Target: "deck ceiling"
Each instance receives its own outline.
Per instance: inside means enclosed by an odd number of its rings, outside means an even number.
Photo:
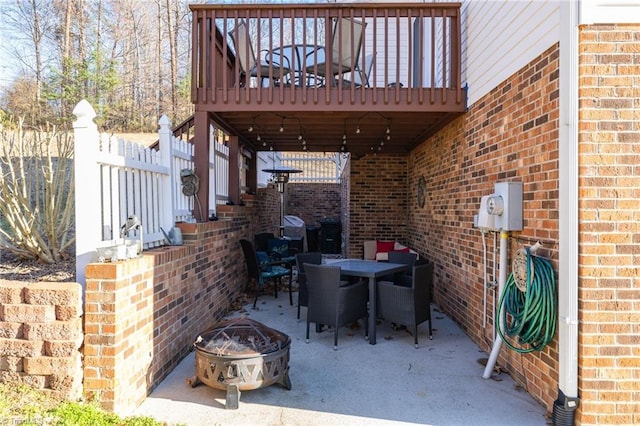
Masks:
[[[324,112],[277,112],[244,111],[242,112],[227,112],[214,114],[215,120],[229,133],[237,135],[244,144],[257,151],[302,151],[317,152],[349,152],[353,155],[359,156],[372,153],[381,153],[406,154],[445,125],[461,114],[460,112]]]

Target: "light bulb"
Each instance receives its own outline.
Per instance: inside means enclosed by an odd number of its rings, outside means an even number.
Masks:
[[[360,129],[359,125],[358,125],[356,130],[356,134],[359,134],[361,130]]]

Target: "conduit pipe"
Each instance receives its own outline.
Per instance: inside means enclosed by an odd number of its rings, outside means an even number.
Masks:
[[[508,244],[508,237],[509,235],[507,231],[500,231],[500,256],[499,271],[498,294],[502,294],[504,288],[507,280]],[[492,349],[482,377],[486,379],[490,378],[495,365],[502,345],[502,341],[500,337],[495,337]],[[494,316],[494,322],[498,321],[497,326],[503,331],[503,325],[500,316]],[[498,307],[494,307],[496,312]]]

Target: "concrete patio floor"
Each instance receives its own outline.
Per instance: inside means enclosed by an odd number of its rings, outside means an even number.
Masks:
[[[411,424],[434,425],[547,425],[546,410],[504,373],[485,380],[481,377],[484,369],[479,360],[487,357],[454,322],[432,305],[434,340],[428,340],[428,325],[424,322],[419,328],[419,348],[415,350],[412,336],[405,330],[394,330],[385,322],[377,323],[377,345],[371,345],[365,340],[362,323],[358,329],[344,328],[339,329],[338,351],[333,351],[333,331],[316,333],[312,324],[309,344],[305,344],[305,320],[306,308],[302,308],[300,323],[296,319],[296,306],[289,306],[288,295],[283,291],[276,300],[272,295],[261,295],[256,311],[249,305],[232,316],[245,315],[291,336],[289,371],[292,387],[289,391],[277,384],[265,388],[242,392],[238,410],[225,410],[226,392],[201,385],[193,388],[186,382],[194,373],[194,352],[187,356],[138,408],[134,414],[152,416],[171,425],[179,424],[186,425],[388,425]]]

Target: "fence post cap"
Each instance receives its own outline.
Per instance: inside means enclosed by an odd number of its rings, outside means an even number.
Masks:
[[[170,128],[171,124],[171,122],[169,118],[165,115],[163,114],[160,118],[158,123],[159,123],[160,128]]]
[[[73,127],[79,127],[76,125],[83,124],[87,124],[91,122],[96,116],[96,112],[91,105],[85,98],[76,105],[72,112],[77,118],[76,124],[75,122]]]

